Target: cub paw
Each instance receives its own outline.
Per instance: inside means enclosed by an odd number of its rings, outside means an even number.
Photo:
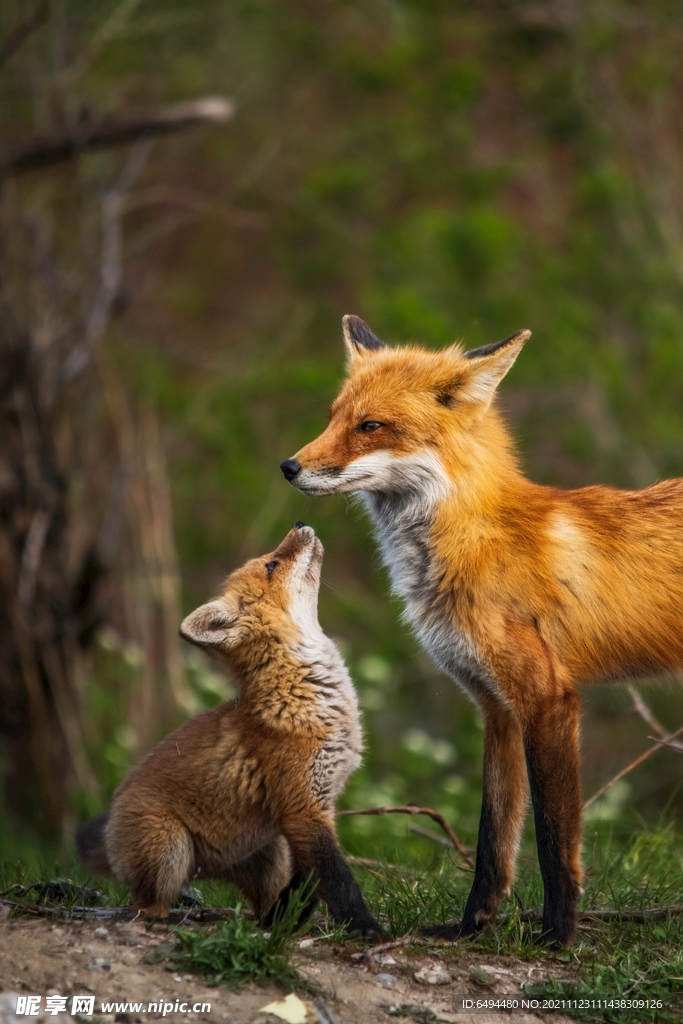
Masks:
[[[476,935],[479,930],[475,925],[467,926],[464,922],[452,923],[454,924],[435,925],[422,928],[419,931],[419,935],[441,941],[446,941],[450,942]]]
[[[350,938],[362,940],[370,944],[375,945],[392,941],[392,936],[388,933],[375,921],[373,924],[362,927],[350,928],[348,934]]]

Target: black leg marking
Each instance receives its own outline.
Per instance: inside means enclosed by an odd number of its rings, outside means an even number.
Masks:
[[[571,874],[567,844],[562,843],[558,823],[552,821],[546,810],[541,773],[534,767],[533,756],[529,756],[528,767],[540,870],[544,885],[544,902],[541,934],[538,940],[543,944],[551,946],[563,945],[571,942],[577,927],[579,888]]]
[[[350,934],[381,942],[389,937],[371,914],[350,869],[332,835],[321,831],[315,840],[311,851],[315,875],[318,880],[318,894],[324,900],[333,919],[338,924],[344,924]]]
[[[270,929],[277,918],[281,918],[289,905],[290,899],[308,882],[312,882],[311,874],[306,874],[302,871],[297,870],[290,881],[283,889],[275,902],[262,919],[261,923],[264,929]],[[303,906],[297,922],[297,929],[308,921],[315,909],[319,899],[316,887],[312,889],[309,897]]]

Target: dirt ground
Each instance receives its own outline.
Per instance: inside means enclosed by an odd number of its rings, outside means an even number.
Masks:
[[[16,1015],[18,995],[95,995],[94,1024],[117,1021],[127,1024],[142,1024],[165,1015],[158,1009],[146,1009],[150,1002],[173,1004],[173,1010],[166,1013],[170,1020],[222,1024],[278,1024],[278,1018],[261,1010],[284,995],[277,987],[251,988],[235,993],[226,987],[209,987],[195,976],[167,970],[162,964],[149,962],[151,956],[168,948],[174,937],[166,925],[118,922],[104,927],[88,922],[53,923],[47,920],[0,920],[0,1024],[17,1024],[30,1018]],[[488,1021],[530,1024],[541,1019],[548,1024],[558,1024],[569,1019],[553,1013],[454,1013],[459,998],[522,998],[520,984],[545,978],[550,965],[540,959],[535,965],[510,958],[476,954],[465,947],[447,947],[442,954],[421,957],[407,956],[398,948],[370,959],[355,945],[333,947],[314,939],[300,941],[293,961],[323,992],[321,999],[300,994],[307,1011],[305,1024],[387,1024],[391,1021],[450,1022],[484,1024]],[[102,1012],[102,1001],[144,1003],[145,1010]],[[46,1014],[44,997],[40,1004],[39,1023],[75,1021],[71,1013]],[[554,975],[561,977],[560,965],[552,965]]]

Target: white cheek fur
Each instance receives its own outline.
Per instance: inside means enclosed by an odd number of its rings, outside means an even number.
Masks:
[[[397,456],[386,450],[381,450],[361,457],[348,464],[337,474],[328,474],[302,469],[296,478],[295,485],[306,493],[317,495],[359,491],[374,494],[410,495],[421,504],[432,505],[444,497],[452,485],[436,452],[425,450],[405,456]]]

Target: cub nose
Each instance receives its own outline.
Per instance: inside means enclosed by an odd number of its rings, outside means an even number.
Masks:
[[[301,469],[300,463],[293,457],[282,462],[280,467],[287,481],[291,482],[297,476]]]

